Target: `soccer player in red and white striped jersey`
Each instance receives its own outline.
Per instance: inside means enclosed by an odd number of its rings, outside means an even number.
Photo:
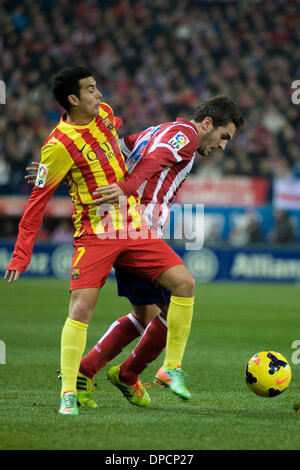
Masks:
[[[130,175],[123,184],[118,185],[126,195],[132,193],[133,187],[137,187],[142,203],[145,207],[143,214],[146,218],[150,227],[157,232],[158,236],[162,236],[162,231],[168,218],[170,205],[174,199],[179,188],[191,170],[199,144],[199,138],[197,128],[189,121],[179,118],[175,121],[150,128],[139,134],[124,138],[121,142],[122,153],[127,157],[126,162]],[[141,155],[143,155],[142,163],[138,165]]]
[[[240,112],[234,102],[225,97],[216,97],[198,106],[190,120],[179,118],[175,121],[151,127],[140,133],[123,139],[121,146],[130,175],[124,181],[105,188],[106,197],[97,202],[117,203],[119,196],[128,196],[138,190],[144,210],[143,213],[152,229],[161,237],[169,212],[169,208],[178,190],[191,170],[197,152],[204,157],[216,148],[225,149],[228,142],[243,122]],[[80,372],[90,380],[107,362],[120,353],[124,346],[140,335],[144,327],[148,325],[139,343],[127,360],[120,367],[119,378],[129,386],[135,383],[139,374],[158,356],[165,346],[167,330],[167,323],[160,311],[161,306],[166,312],[169,293],[148,281],[116,267],[116,276],[119,294],[128,298],[132,302],[133,312],[118,319],[81,362]],[[166,372],[167,367],[162,367],[156,377],[156,381],[169,385],[171,379]],[[100,188],[97,193],[101,195],[105,192]]]

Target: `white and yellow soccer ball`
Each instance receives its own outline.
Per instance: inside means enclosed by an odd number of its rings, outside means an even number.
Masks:
[[[286,358],[277,352],[271,351],[261,351],[250,358],[246,366],[245,377],[248,387],[256,394],[263,397],[273,397],[279,395],[285,390],[286,390],[290,383],[292,375],[291,368]]]

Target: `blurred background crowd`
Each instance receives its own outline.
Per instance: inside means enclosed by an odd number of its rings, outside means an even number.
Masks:
[[[264,177],[270,180],[277,177],[300,177],[300,108],[291,102],[292,82],[300,77],[300,9],[298,0],[249,0],[227,1],[185,0],[91,0],[79,1],[59,0],[2,0],[0,4],[0,42],[1,78],[6,83],[7,105],[1,107],[0,124],[0,195],[28,195],[31,189],[24,181],[25,168],[32,160],[39,161],[41,145],[61,116],[62,110],[52,96],[52,84],[55,73],[63,67],[76,64],[88,67],[94,75],[104,99],[125,122],[119,136],[125,136],[161,122],[173,120],[179,115],[187,118],[200,101],[220,93],[228,95],[238,103],[245,117],[245,126],[229,145],[225,155],[220,151],[194,164],[193,173],[203,178],[217,178],[223,176],[237,176]]]
[[[6,83],[8,104],[0,115],[0,190],[2,194],[28,194],[28,188],[23,179],[26,164],[33,160],[40,160],[40,146],[60,117],[62,111],[53,99],[51,88],[54,74],[61,68],[76,63],[91,69],[103,94],[103,100],[108,102],[124,121],[121,137],[155,124],[175,119],[178,114],[186,118],[198,102],[221,92],[236,100],[244,113],[246,124],[224,156],[219,152],[195,166],[193,171],[204,177],[216,177],[222,175],[239,175],[273,177],[287,177],[300,174],[300,116],[298,107],[291,103],[291,84],[300,74],[300,11],[298,1],[289,0],[244,1],[158,0],[93,0],[72,2],[68,0],[3,0],[0,4],[0,39],[1,77]]]

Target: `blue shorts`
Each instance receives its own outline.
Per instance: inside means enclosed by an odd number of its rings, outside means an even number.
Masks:
[[[125,297],[134,305],[145,305],[165,303],[169,303],[171,295],[170,292],[157,284],[137,275],[118,266],[114,265],[117,284],[118,296]]]

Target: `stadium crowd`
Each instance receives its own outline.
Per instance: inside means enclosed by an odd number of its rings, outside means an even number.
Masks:
[[[3,0],[0,5],[0,39],[1,77],[6,83],[7,103],[0,116],[0,194],[28,194],[29,190],[23,179],[26,165],[33,160],[39,160],[41,144],[61,115],[61,110],[53,98],[51,88],[53,76],[61,67],[78,64],[91,68],[104,98],[124,121],[120,136],[136,132],[154,124],[174,119],[178,114],[186,118],[199,101],[221,92],[236,100],[245,116],[246,124],[224,156],[219,152],[195,165],[193,172],[207,178],[222,175],[238,175],[276,177],[300,176],[300,109],[291,102],[291,83],[300,77],[300,14],[297,1],[273,0],[260,1],[216,2],[197,0],[89,0],[73,2],[66,0]]]

